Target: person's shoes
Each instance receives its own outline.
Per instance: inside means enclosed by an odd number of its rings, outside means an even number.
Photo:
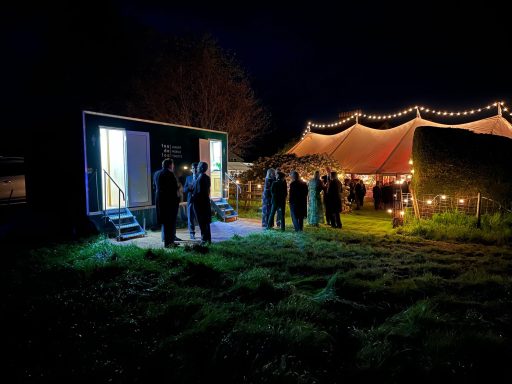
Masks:
[[[195,234],[190,234],[190,240],[195,240]]]
[[[183,240],[179,238],[176,236],[175,235],[174,241],[183,241]]]
[[[175,248],[179,246],[179,245],[175,243],[171,243],[166,245],[165,244],[165,248]]]

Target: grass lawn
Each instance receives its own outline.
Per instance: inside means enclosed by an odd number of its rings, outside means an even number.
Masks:
[[[145,249],[129,246],[117,246],[100,238],[90,239],[78,244],[64,244],[27,251],[14,250],[3,256],[6,264],[2,271],[3,292],[4,344],[9,353],[4,358],[16,382],[53,382],[64,378],[70,382],[105,382],[124,383],[147,382],[319,383],[350,382],[432,382],[446,379],[455,382],[487,382],[495,375],[510,377],[512,353],[512,250],[509,246],[427,240],[394,232],[389,215],[367,208],[342,217],[343,231],[325,227],[307,228],[301,235],[291,231],[291,220],[286,232],[270,231],[215,244],[208,248]]]

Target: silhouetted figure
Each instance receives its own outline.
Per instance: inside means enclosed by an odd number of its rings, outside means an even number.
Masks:
[[[359,210],[362,206],[363,208],[364,198],[365,194],[366,196],[366,188],[363,182],[363,180],[359,180],[359,181],[355,186],[356,209],[357,210]]]
[[[200,227],[201,233],[202,244],[211,243],[211,231],[210,227],[211,219],[210,190],[211,183],[210,178],[206,173],[209,165],[205,162],[199,162],[198,167],[198,174],[191,197],[193,208]]]
[[[262,197],[262,226],[267,228],[268,222],[268,218],[269,218],[272,205],[272,200],[271,187],[275,179],[275,169],[271,168],[267,170],[265,181],[264,185]],[[270,227],[274,227],[274,223],[272,220]]]
[[[272,204],[271,211],[269,216],[267,225],[267,229],[271,229],[270,224],[273,222],[276,211],[278,217],[277,221],[284,232],[285,228],[285,211],[287,192],[287,187],[284,173],[278,171],[277,176],[277,180],[273,183],[271,187],[272,199]]]
[[[393,200],[393,191],[392,186],[388,183],[386,183],[382,188],[382,200],[385,209],[392,208]]]
[[[275,173],[274,181],[276,181],[278,177],[278,172],[280,172],[281,171],[279,167],[276,167],[275,170],[274,175]],[[280,219],[280,215],[276,215],[276,227],[280,227],[281,226]],[[286,180],[287,179],[283,178],[285,185],[288,185],[286,184]],[[283,212],[283,216],[284,218],[284,214]]]
[[[308,187],[306,183],[299,179],[299,173],[293,170],[290,174],[292,181],[290,184],[289,201],[291,216],[295,231],[302,231],[304,219],[307,214]]]
[[[187,214],[188,228],[190,236],[190,239],[195,239],[195,225],[196,219],[193,207],[191,201],[192,194],[197,176],[197,171],[198,163],[195,162],[191,164],[191,169],[192,175],[187,176],[185,182],[183,189],[183,192],[186,193],[187,207]]]
[[[325,212],[326,224],[329,225],[331,224],[331,214],[329,210],[329,207],[327,199],[327,192],[329,179],[327,175],[323,175],[321,178],[322,182],[322,186],[324,194],[323,195],[323,200],[324,208]]]
[[[380,181],[377,181],[375,186],[373,188],[372,193],[373,191],[374,206],[375,210],[377,210],[381,208],[381,203],[382,193],[380,185]]]
[[[330,176],[327,191],[327,201],[328,209],[330,213],[331,217],[330,223],[332,228],[342,228],[340,214],[342,210],[342,199],[341,201],[342,186],[341,182],[337,179],[337,173],[333,171]]]
[[[356,198],[355,189],[355,183],[352,179],[349,184],[349,193],[348,200],[351,206],[355,202]]]
[[[156,172],[154,176],[154,180],[156,204],[157,223],[161,225],[162,229],[162,239],[165,247],[172,247],[178,245],[174,242],[176,235],[176,223],[178,208],[180,200],[180,196],[178,182],[174,173],[174,164],[173,159],[165,159],[162,163],[162,169]]]

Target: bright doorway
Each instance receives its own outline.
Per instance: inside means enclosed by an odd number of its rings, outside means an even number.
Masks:
[[[211,177],[211,185],[210,198],[223,198],[223,193],[222,182],[223,178],[222,169],[222,141],[216,140],[200,139],[200,161],[208,162],[208,170],[206,173]]]
[[[100,127],[101,166],[102,170],[101,177],[103,199],[102,204],[103,209],[108,209],[127,206],[132,207],[151,205],[151,186],[149,140],[149,132],[127,131],[123,129]],[[103,170],[107,172],[111,178],[105,176]],[[123,193],[119,194],[119,188]]]

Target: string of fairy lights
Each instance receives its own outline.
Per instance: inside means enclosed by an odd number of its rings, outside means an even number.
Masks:
[[[425,106],[416,106],[407,108],[400,111],[388,114],[370,114],[359,112],[341,120],[327,124],[314,123],[309,121],[305,130],[302,135],[301,139],[311,132],[311,128],[335,128],[343,125],[352,120],[357,120],[360,118],[364,118],[375,121],[382,120],[387,120],[405,116],[414,113],[425,113],[433,115],[449,117],[458,116],[470,116],[481,112],[490,110],[492,108],[498,108],[499,112],[507,114],[512,117],[512,111],[506,106],[504,101],[498,101],[483,107],[470,109],[459,111],[450,111],[430,108]]]

